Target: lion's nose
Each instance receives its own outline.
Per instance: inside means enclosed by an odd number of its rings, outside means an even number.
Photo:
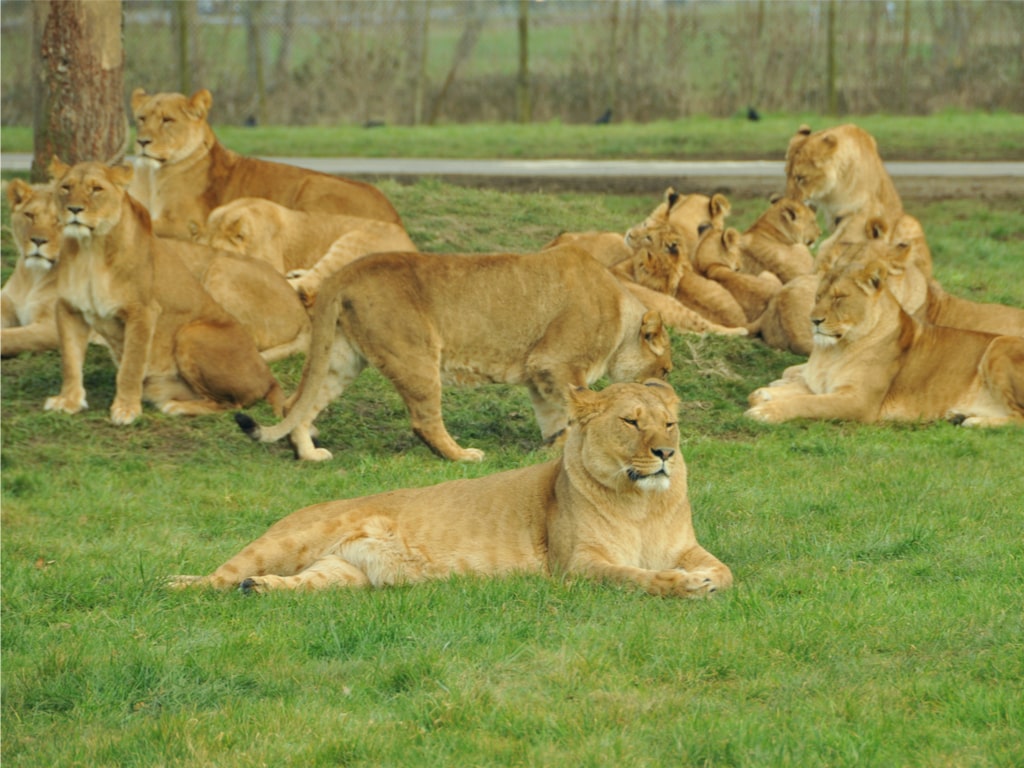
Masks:
[[[48,238],[36,237],[31,237],[31,241],[34,245],[38,247],[43,245],[48,242]]]
[[[811,321],[814,327],[818,327],[824,321],[824,317],[813,317],[812,316]]]
[[[81,213],[85,208],[81,206],[68,206],[67,210],[71,213],[75,215]]]
[[[150,139],[138,138],[137,139],[137,144],[141,147],[146,147],[151,141]]]
[[[652,453],[657,457],[663,461],[667,461],[675,454],[675,449],[667,447],[657,447],[652,449]]]

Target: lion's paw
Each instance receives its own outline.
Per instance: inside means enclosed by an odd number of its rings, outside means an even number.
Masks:
[[[202,576],[192,575],[175,575],[168,577],[165,581],[165,586],[170,589],[181,590],[193,585],[201,580]]]
[[[478,463],[483,461],[485,457],[485,454],[481,449],[469,448],[467,449],[462,449],[455,459],[457,461],[471,463]]]
[[[674,595],[686,597],[697,597],[706,596],[715,591],[716,587],[708,572],[702,570],[688,571],[681,569],[670,569],[656,573],[649,587],[651,593],[661,595]]]
[[[80,398],[68,397],[60,395],[47,398],[44,404],[44,410],[49,411],[57,411],[70,414],[74,414],[89,408],[84,394]]]
[[[128,425],[135,421],[142,413],[141,403],[131,403],[116,398],[110,409],[111,421],[117,425]]]
[[[770,390],[770,387],[775,385],[774,383],[768,387],[762,387],[757,389],[748,396],[748,405],[755,406],[772,400],[773,396]]]
[[[783,420],[777,412],[774,402],[762,402],[746,410],[744,416],[763,423],[779,423]]]
[[[309,451],[304,452],[298,456],[301,460],[319,462],[331,460],[333,458],[333,454],[327,449],[320,447],[314,447]]]

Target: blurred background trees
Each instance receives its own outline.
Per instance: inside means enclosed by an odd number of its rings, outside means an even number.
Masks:
[[[875,112],[929,114],[949,109],[1024,111],[1024,2],[917,0],[807,0],[730,2],[725,0],[346,0],[124,0],[125,92],[140,86],[149,91],[211,89],[215,97],[215,120],[225,123],[293,124],[560,121],[567,123],[593,122],[607,113],[612,121],[647,121],[695,115],[730,116],[749,111],[855,115]],[[33,3],[3,0],[0,75],[3,124],[29,125],[38,85],[32,80],[28,30]]]

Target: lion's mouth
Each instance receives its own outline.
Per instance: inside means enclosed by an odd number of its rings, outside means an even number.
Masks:
[[[93,228],[76,219],[73,219],[64,225],[63,231],[65,236],[76,238],[81,238],[91,236]]]
[[[56,263],[56,259],[51,259],[40,252],[33,252],[26,255],[25,260],[26,266],[37,269],[48,270],[52,268]]]
[[[816,345],[825,347],[834,345],[838,341],[842,334],[831,334],[815,326],[812,338]]]
[[[644,473],[631,466],[627,471],[627,475],[632,483],[638,488],[642,490],[654,490],[661,491],[667,489],[670,484],[670,478],[668,467],[663,463],[661,467],[657,471],[650,473]]]

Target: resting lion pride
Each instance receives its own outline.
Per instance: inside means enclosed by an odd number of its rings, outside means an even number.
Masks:
[[[58,215],[65,228],[57,276],[56,315],[60,341],[62,384],[59,395],[47,399],[45,409],[75,414],[87,407],[82,370],[90,329],[100,334],[109,345],[118,365],[115,397],[109,413],[114,424],[128,425],[140,415],[143,397],[168,414],[195,415],[248,405],[265,398],[279,414],[285,397],[246,329],[208,294],[164,240],[153,235],[147,210],[125,192],[133,173],[131,166],[108,166],[90,161],[70,167],[55,158],[50,168],[57,190]]]
[[[172,576],[171,587],[196,586],[262,592],[273,590],[313,590],[331,587],[381,587],[465,574],[499,576],[514,573],[537,573],[559,577],[585,577],[638,586],[651,594],[701,598],[732,584],[731,570],[699,544],[694,531],[684,458],[679,449],[678,400],[668,383],[651,381],[610,386],[598,393],[583,389],[569,392],[570,427],[562,456],[549,462],[469,480],[456,480],[424,488],[402,488],[367,497],[322,503],[293,512],[207,576]]]
[[[131,106],[136,125],[136,142],[140,168],[130,192],[150,210],[155,234],[189,240],[194,226],[204,226],[212,209],[240,197],[263,197],[297,210],[350,215],[400,224],[399,215],[381,191],[367,183],[340,178],[294,166],[243,156],[221,145],[206,119],[213,100],[209,90],[201,89],[190,97],[177,93],[148,94],[140,87],[132,93]]]

